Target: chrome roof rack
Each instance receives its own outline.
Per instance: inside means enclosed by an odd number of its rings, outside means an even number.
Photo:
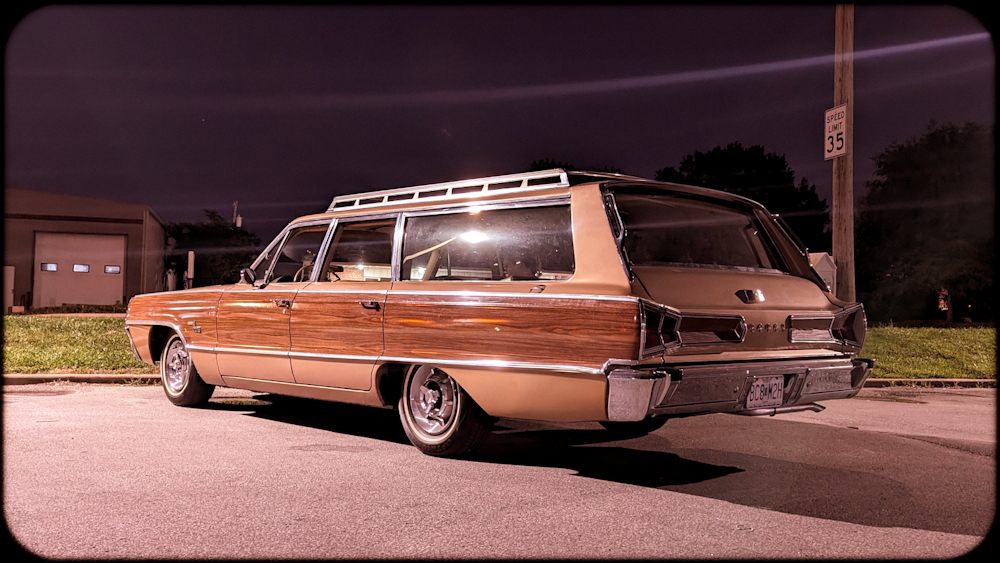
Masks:
[[[339,196],[335,197],[327,211],[377,207],[407,201],[436,201],[481,195],[502,190],[506,193],[570,186],[567,172],[561,168],[548,170],[514,174],[400,188]]]

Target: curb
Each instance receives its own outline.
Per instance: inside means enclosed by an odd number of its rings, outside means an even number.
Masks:
[[[44,383],[58,381],[80,383],[113,384],[135,383],[137,380],[143,383],[159,382],[160,374],[71,374],[3,374],[3,385],[20,385]]]
[[[67,381],[77,383],[120,384],[141,382],[146,383],[159,382],[160,374],[126,374],[4,374],[2,384],[7,385],[35,384],[58,381]],[[870,378],[864,383],[864,388],[878,388],[900,386],[915,386],[939,388],[948,387],[972,388],[987,387],[994,388],[998,385],[996,379],[949,379],[937,378],[917,379],[895,378]]]
[[[986,387],[995,388],[997,385],[997,379],[964,379],[954,378],[950,379],[938,378],[917,379],[895,378],[881,378],[875,379],[869,378],[865,383],[864,388],[880,388],[906,385],[913,386],[941,388],[946,387],[952,388],[956,387],[967,388],[973,388]]]

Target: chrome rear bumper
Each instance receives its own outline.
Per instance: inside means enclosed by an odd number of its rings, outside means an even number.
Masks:
[[[612,421],[637,421],[652,416],[685,416],[714,413],[730,413],[750,415],[769,415],[806,410],[823,410],[815,401],[853,397],[860,391],[874,364],[874,360],[845,358],[823,358],[710,364],[698,364],[615,369],[608,376],[608,419]],[[781,406],[762,409],[746,409],[746,399],[755,378],[784,376],[783,398]]]

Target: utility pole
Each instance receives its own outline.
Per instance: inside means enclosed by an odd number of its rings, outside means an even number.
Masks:
[[[836,266],[836,278],[837,298],[852,302],[856,300],[855,285],[854,250],[853,171],[853,65],[854,43],[854,4],[836,4],[834,107],[846,106],[846,129],[844,133],[845,154],[833,158],[833,203],[832,212],[833,230],[832,234],[833,256]]]

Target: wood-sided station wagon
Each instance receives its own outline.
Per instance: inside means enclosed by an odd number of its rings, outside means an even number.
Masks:
[[[843,302],[832,296],[783,222],[755,202],[729,193],[614,174],[554,170],[372,192],[335,198],[326,213],[297,218],[270,243],[237,284],[136,296],[129,304],[126,326],[136,356],[148,364],[159,362],[164,390],[174,404],[189,406],[205,402],[217,386],[398,409],[404,429],[414,445],[431,455],[458,455],[475,449],[497,417],[558,421],[596,421],[622,436],[652,432],[672,417],[712,413],[760,415],[823,409],[816,401],[853,397],[872,369],[872,361],[858,358],[867,326],[862,304]]]

